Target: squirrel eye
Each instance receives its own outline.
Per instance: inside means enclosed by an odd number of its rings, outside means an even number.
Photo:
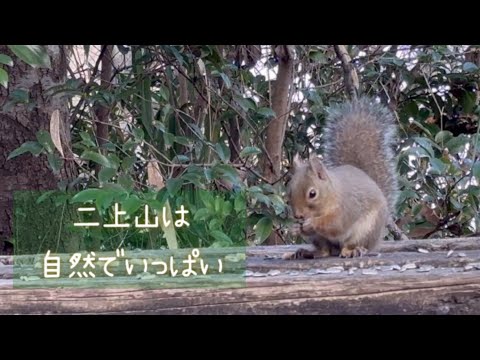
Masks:
[[[313,189],[311,189],[309,193],[309,198],[311,199],[315,197],[316,195],[316,191]]]

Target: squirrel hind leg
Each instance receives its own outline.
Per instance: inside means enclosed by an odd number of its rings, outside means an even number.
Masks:
[[[386,216],[387,212],[385,207],[380,207],[379,209],[369,212],[355,223],[352,229],[352,234],[341,246],[340,257],[350,258],[355,257],[363,257],[373,250],[376,249],[384,234],[386,227],[388,217]]]

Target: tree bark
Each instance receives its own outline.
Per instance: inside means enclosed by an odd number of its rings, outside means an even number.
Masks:
[[[291,45],[283,45],[275,47],[275,53],[279,61],[279,66],[277,78],[272,87],[272,109],[275,113],[275,117],[268,125],[266,132],[265,146],[266,152],[263,162],[264,166],[264,177],[272,183],[278,180],[281,175],[281,170],[282,148],[290,109],[291,91],[293,79],[294,62],[293,53],[293,49]],[[268,244],[281,244],[280,236],[274,231],[265,242]]]
[[[0,45],[0,53],[7,54],[13,59],[14,65],[6,69],[9,76],[8,90],[0,86],[0,253],[4,252],[4,246],[11,240],[13,223],[13,197],[14,191],[23,190],[45,190],[56,189],[59,180],[70,178],[75,176],[75,168],[70,143],[70,138],[66,99],[59,95],[52,96],[46,91],[53,86],[64,84],[66,77],[67,59],[64,47],[55,45],[46,47],[51,60],[51,69],[34,68],[19,59],[11,53],[6,45]],[[27,141],[36,141],[36,133],[40,130],[49,131],[49,127],[51,116],[54,110],[59,110],[60,118],[64,125],[61,134],[61,140],[65,157],[62,168],[59,174],[55,175],[49,167],[47,159],[44,155],[35,157],[28,152],[7,161],[9,154]],[[28,103],[18,103],[13,106],[6,106],[11,98],[15,91],[26,91],[29,96]]]
[[[269,123],[266,132],[266,138],[265,145],[267,153],[267,158],[265,162],[265,167],[264,174],[265,178],[272,182],[276,181],[280,176],[282,152],[282,148],[288,116],[290,104],[290,94],[293,77],[293,50],[291,46],[286,45],[276,47],[275,52],[279,60],[279,66],[277,78],[272,87],[272,109],[275,113],[276,117]]]
[[[104,144],[107,143],[109,138],[108,133],[109,130],[108,127],[110,111],[110,107],[105,104],[98,104],[96,110],[96,116],[98,121],[96,124],[96,136],[98,144],[101,149]],[[102,49],[101,56],[101,88],[107,91],[111,87],[112,75],[112,55],[113,45],[104,45]],[[97,175],[101,167],[97,166]]]

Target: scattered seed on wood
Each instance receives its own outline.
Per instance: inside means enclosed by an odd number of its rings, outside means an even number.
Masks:
[[[337,266],[333,267],[327,268],[328,271],[333,272],[343,272],[345,270],[344,267],[340,266]]]
[[[144,273],[142,273],[136,276],[136,279],[143,280],[147,280],[156,278],[156,276],[157,275],[146,272]]]
[[[325,269],[317,269],[316,272],[318,274],[333,274],[340,273],[344,271],[344,268],[340,266],[335,266],[337,267],[332,267]]]
[[[253,277],[266,277],[267,275],[266,273],[256,272],[254,274],[253,272]]]
[[[394,265],[385,265],[383,266],[377,266],[376,269],[382,271],[390,271],[394,270]],[[399,267],[398,267],[399,269],[401,268]]]
[[[420,268],[416,271],[419,272],[429,272],[434,269],[434,266],[428,265],[422,265],[424,266],[420,266]]]
[[[20,280],[25,281],[31,281],[40,280],[40,277],[38,276],[22,276],[21,275]]]
[[[403,272],[410,269],[415,269],[417,267],[416,264],[412,263],[408,263],[404,265],[403,265],[400,270],[402,272]]]
[[[268,276],[277,276],[281,274],[281,271],[277,270],[271,270],[268,272]]]

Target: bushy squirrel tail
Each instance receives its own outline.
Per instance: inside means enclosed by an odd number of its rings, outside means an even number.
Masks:
[[[332,167],[343,165],[352,165],[362,170],[374,180],[383,192],[387,200],[389,208],[392,214],[395,212],[398,189],[395,154],[393,150],[397,129],[394,117],[389,109],[370,98],[364,97],[329,108],[324,131],[324,160],[326,165]]]

